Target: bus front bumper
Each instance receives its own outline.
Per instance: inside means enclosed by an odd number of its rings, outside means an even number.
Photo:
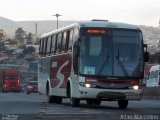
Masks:
[[[112,90],[114,89],[101,89],[91,88],[87,88],[81,87],[79,91],[79,98],[82,99],[88,98],[91,99],[95,99],[110,100],[141,100],[142,94],[142,89],[135,90],[131,89],[132,90],[125,89],[121,90],[117,89]]]

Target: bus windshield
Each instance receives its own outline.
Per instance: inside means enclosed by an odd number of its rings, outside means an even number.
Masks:
[[[90,28],[82,28],[80,33],[81,37],[80,44],[80,57],[79,68],[80,74],[87,75],[103,76],[108,77],[143,77],[143,68],[142,39],[142,34],[141,32],[137,30],[113,29]]]

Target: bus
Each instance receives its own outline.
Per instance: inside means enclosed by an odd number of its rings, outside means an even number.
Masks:
[[[141,31],[138,26],[122,23],[118,23],[100,20],[94,20],[90,21],[81,21],[50,32],[42,35],[40,40],[39,49],[38,77],[38,90],[40,94],[46,94],[48,99],[48,103],[54,103],[61,104],[63,98],[70,98],[70,102],[71,106],[76,107],[80,106],[80,100],[86,100],[87,105],[97,104],[95,105],[100,105],[102,101],[118,101],[118,106],[123,109],[127,108],[129,100],[140,100],[142,93],[142,87],[144,72],[144,65],[145,61],[147,62],[149,58],[148,53],[145,49],[145,45],[143,43],[143,36]]]

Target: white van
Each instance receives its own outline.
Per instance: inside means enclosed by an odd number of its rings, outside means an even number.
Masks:
[[[152,66],[149,72],[149,76],[146,82],[146,86],[149,87],[159,87],[160,85],[160,65],[156,65]]]

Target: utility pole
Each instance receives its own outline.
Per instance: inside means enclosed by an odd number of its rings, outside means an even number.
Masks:
[[[35,33],[37,36],[37,23],[35,23]]]
[[[58,28],[58,17],[63,15],[57,14],[51,16],[56,16],[57,18],[57,30]]]

